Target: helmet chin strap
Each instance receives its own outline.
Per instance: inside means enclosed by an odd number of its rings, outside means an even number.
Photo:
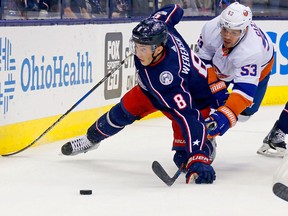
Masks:
[[[149,65],[155,62],[156,58],[160,55],[164,53],[164,48],[162,45],[163,48],[161,52],[159,53],[154,57],[155,50],[152,54],[152,60],[149,64]]]
[[[241,31],[241,35],[238,41],[237,41],[233,47],[234,47],[239,44],[240,41],[245,37],[247,33],[247,29],[245,29],[243,33]]]

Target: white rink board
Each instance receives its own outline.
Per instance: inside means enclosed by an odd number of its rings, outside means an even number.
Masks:
[[[112,66],[128,55],[129,40],[132,30],[136,23],[127,23],[125,24],[97,24],[57,26],[11,27],[1,27],[0,46],[1,50],[0,55],[1,59],[0,66],[0,126],[62,114],[103,78],[108,65]],[[122,67],[120,74],[116,71],[114,78],[109,80],[110,85],[102,84],[95,92],[82,102],[80,106],[76,107],[75,111],[90,109],[116,103],[122,95],[135,84],[135,73],[132,59]],[[288,21],[257,21],[265,30],[275,36],[276,65],[277,71],[271,78],[270,85],[276,86],[281,85],[287,85],[288,81],[287,75],[280,74],[288,71],[288,64],[287,60],[288,54]],[[203,25],[206,21],[183,21],[177,25],[177,28],[190,45],[195,45]],[[85,74],[83,84],[81,77]],[[81,78],[74,79],[76,75]]]

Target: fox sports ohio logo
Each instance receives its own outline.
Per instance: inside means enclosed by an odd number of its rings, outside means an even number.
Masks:
[[[159,79],[160,79],[161,84],[166,85],[170,85],[173,81],[173,76],[171,72],[167,71],[163,71],[160,75]]]

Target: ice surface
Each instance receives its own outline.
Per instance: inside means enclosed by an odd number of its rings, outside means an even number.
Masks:
[[[216,158],[213,164],[218,178],[213,185],[198,185],[194,184],[186,185],[184,175],[180,176],[172,187],[168,187],[152,172],[151,165],[154,160],[158,160],[171,176],[176,172],[176,168],[172,160],[173,154],[171,150],[172,132],[169,121],[163,118],[141,121],[129,126],[120,133],[102,142],[99,148],[88,153],[72,157],[63,156],[59,155],[61,146],[65,141],[47,144],[31,148],[15,156],[0,158],[0,216],[115,216],[183,216],[187,215],[196,216],[261,216],[288,215],[288,203],[275,196],[272,191],[273,176],[282,159],[265,157],[256,154],[257,149],[262,145],[262,141],[274,124],[284,106],[262,107],[247,123],[239,123],[224,136],[217,139],[218,145]],[[79,195],[80,189],[93,189],[93,195]]]

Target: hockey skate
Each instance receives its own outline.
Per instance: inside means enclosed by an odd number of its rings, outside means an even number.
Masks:
[[[216,138],[209,138],[208,141],[210,142],[211,146],[209,147],[210,151],[209,159],[211,160],[211,164],[213,162],[216,156],[216,149],[217,147]]]
[[[258,149],[257,153],[265,156],[274,157],[284,157],[287,153],[285,139],[285,133],[284,133],[278,128],[277,127],[277,121],[269,133],[264,139],[263,141],[263,145]]]
[[[86,152],[91,150],[96,149],[99,147],[100,143],[93,143],[89,140],[88,139],[86,135],[84,136],[82,136],[68,142],[62,146],[61,150],[62,154],[69,156],[73,156],[82,153],[86,153]]]

